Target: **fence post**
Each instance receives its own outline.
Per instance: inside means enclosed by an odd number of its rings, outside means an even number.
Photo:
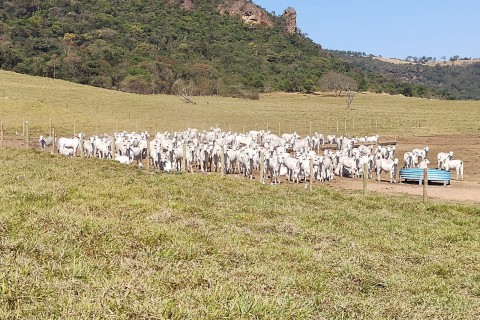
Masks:
[[[78,136],[79,136],[79,141],[80,157],[83,158],[84,156],[84,144],[83,146],[84,140],[84,136],[83,132],[80,132]]]
[[[310,120],[309,127],[309,134],[311,137],[312,131],[312,123]]]
[[[51,138],[52,134],[52,118],[50,118],[49,121],[49,135]]]
[[[150,142],[148,136],[146,138],[146,154],[147,152],[146,157],[147,162],[146,165],[146,170],[149,171],[150,169]]]
[[[113,139],[111,147],[112,156],[112,160],[115,160],[116,154],[116,148],[115,139],[116,141],[115,137],[115,133],[113,136]]]
[[[25,132],[26,136],[25,137],[26,147],[28,150],[29,146],[29,124],[27,120],[25,123]]]
[[[259,180],[260,184],[263,184],[264,180],[264,154],[263,150],[260,150],[260,178]]]
[[[220,153],[221,169],[221,176],[224,176],[225,172],[225,155],[224,151],[225,152],[223,147],[222,146],[221,155]]]
[[[0,124],[0,146],[3,147],[4,145],[4,131],[3,120]]]
[[[313,188],[314,172],[314,163],[313,158],[310,158],[310,172],[309,187],[309,191],[312,192]]]
[[[428,169],[426,168],[424,168],[423,181],[423,202],[426,203],[427,201],[428,196],[427,195],[428,176]]]
[[[187,153],[186,145],[186,141],[184,141],[182,145],[182,155],[183,153],[182,160],[182,172],[185,173],[186,171],[186,151]],[[223,170],[223,165],[222,168]]]
[[[52,147],[51,154],[53,155],[55,152],[56,139],[55,128],[52,128]]]
[[[367,193],[367,186],[368,168],[367,163],[364,163],[363,168],[363,195],[365,196]]]
[[[338,135],[339,129],[339,121],[337,118],[337,122],[336,131]]]

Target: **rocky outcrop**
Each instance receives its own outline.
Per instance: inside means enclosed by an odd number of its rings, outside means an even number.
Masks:
[[[180,3],[181,8],[182,8],[185,10],[191,10],[195,8],[195,5],[192,0],[181,0]],[[179,4],[179,1],[177,0],[166,0],[166,3],[171,5],[174,4]]]
[[[294,8],[290,7],[289,7],[284,11],[283,16],[285,20],[285,32],[289,35],[293,35],[297,33],[298,31],[296,19],[296,12]]]
[[[266,26],[270,27],[273,26],[273,22],[267,12],[248,0],[226,0],[218,6],[218,9],[221,14],[228,14],[234,16],[240,16],[243,22],[249,24]]]
[[[193,0],[183,0],[181,6],[183,9],[187,10],[191,10],[195,8],[195,6],[193,2],[191,1]]]

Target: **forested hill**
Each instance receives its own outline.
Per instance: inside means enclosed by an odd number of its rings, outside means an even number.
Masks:
[[[402,80],[395,75],[366,68],[324,50],[299,31],[287,32],[289,22],[285,15],[274,15],[263,10],[247,0],[36,0],[0,1],[0,68],[28,74],[63,79],[84,84],[136,93],[177,93],[182,90],[191,94],[216,94],[232,96],[254,97],[258,93],[272,90],[308,92],[318,89],[320,77],[330,71],[346,74],[356,80],[359,90],[373,90],[379,92],[399,93],[410,92],[414,95],[435,95],[434,90],[418,82],[414,84]]]

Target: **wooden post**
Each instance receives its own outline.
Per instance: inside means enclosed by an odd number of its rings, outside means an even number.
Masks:
[[[55,152],[56,139],[55,128],[52,128],[52,147],[51,154],[53,155]]]
[[[80,138],[81,137],[79,141],[80,155],[81,158],[85,157],[84,156],[84,149],[83,142],[84,144],[83,134],[80,134]]]
[[[3,122],[0,122],[0,146],[3,147],[4,145],[4,131]]]
[[[363,168],[363,195],[365,196],[367,193],[368,170],[368,166],[367,163],[364,163]]]
[[[25,123],[25,127],[26,139],[25,138],[26,146],[27,150],[29,147],[29,124],[27,120]]]
[[[309,187],[309,191],[312,192],[313,188],[314,172],[314,163],[313,158],[310,158],[310,172]]]
[[[225,156],[224,149],[222,146],[221,155],[220,153],[221,169],[221,176],[224,176],[225,172]]]
[[[428,177],[428,169],[426,168],[424,168],[423,181],[423,202],[426,203],[427,201],[427,195]]]
[[[150,142],[148,137],[147,136],[146,143],[147,141],[146,146],[146,154],[147,152],[146,157],[147,162],[146,165],[146,170],[149,171],[150,171]]]
[[[186,141],[184,141],[182,147],[182,155],[183,153],[182,160],[182,172],[185,173],[186,171],[186,156],[187,150],[186,145]],[[223,165],[222,168],[223,170]]]
[[[311,137],[312,131],[312,123],[310,120],[309,127],[309,134]]]
[[[51,138],[52,134],[52,118],[50,118],[49,121],[49,135]]]
[[[269,127],[268,123],[267,121],[266,128],[267,133],[269,129]]]
[[[22,125],[22,136],[25,137],[25,120],[26,122],[25,118],[23,118]]]
[[[114,134],[112,143],[111,148],[112,156],[112,160],[115,160],[116,154],[116,146],[115,141],[116,143],[115,139],[116,141],[115,136],[115,134]]]
[[[260,184],[263,184],[264,178],[264,154],[263,150],[260,150],[260,178],[259,180]]]
[[[339,121],[337,118],[337,124],[336,131],[338,135],[339,129]]]

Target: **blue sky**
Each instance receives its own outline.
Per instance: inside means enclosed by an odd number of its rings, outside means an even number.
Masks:
[[[296,9],[298,27],[311,39],[326,49],[347,50],[358,51],[385,57],[405,58],[409,56],[423,56],[440,58],[444,56],[448,58],[455,55],[462,57],[480,58],[480,43],[478,35],[480,31],[480,0],[458,0],[454,1],[440,0],[404,0],[398,1],[386,0],[254,0],[252,1],[270,12],[274,11],[278,15],[282,14],[285,9],[290,6]]]

